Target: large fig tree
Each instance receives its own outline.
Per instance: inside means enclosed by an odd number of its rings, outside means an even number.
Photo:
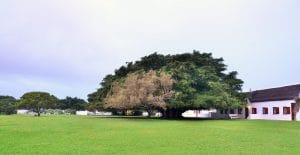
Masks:
[[[213,58],[211,53],[201,53],[197,51],[193,51],[193,53],[186,53],[174,55],[163,55],[155,53],[144,57],[140,60],[135,62],[128,62],[127,65],[123,66],[116,70],[114,75],[107,75],[100,84],[101,86],[97,91],[88,95],[89,104],[97,103],[98,107],[100,104],[104,108],[108,107],[104,105],[106,97],[111,97],[112,92],[116,91],[116,82],[119,87],[123,87],[119,82],[126,79],[130,75],[142,70],[146,72],[153,70],[157,72],[164,72],[171,76],[173,83],[172,90],[173,94],[172,98],[166,100],[166,110],[169,117],[179,117],[184,110],[191,109],[207,109],[211,108],[230,109],[240,107],[244,105],[243,101],[244,97],[241,92],[243,81],[237,78],[237,72],[235,71],[230,72],[226,70],[226,66],[222,58]]]

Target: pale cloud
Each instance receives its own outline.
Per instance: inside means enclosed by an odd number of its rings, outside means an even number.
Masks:
[[[78,83],[76,83],[72,81],[62,81],[55,79],[51,79],[43,77],[32,76],[16,75],[7,75],[0,77],[7,80],[0,80],[1,89],[0,90],[0,94],[5,95],[9,95],[14,94],[14,96],[18,98],[22,96],[24,93],[34,91],[43,91],[48,92],[60,98],[64,98],[66,96],[70,96],[85,97],[83,96],[82,95],[82,90],[86,92],[90,91],[90,88],[84,87],[82,87],[82,85],[86,85],[86,82],[82,81],[78,81]],[[14,87],[11,86],[14,85]]]
[[[129,61],[134,61],[145,55],[156,51],[166,54],[172,54],[186,52],[190,52],[194,49],[206,52],[211,52],[217,57],[223,57],[231,70],[236,70],[240,73],[240,77],[245,81],[245,90],[277,86],[300,82],[297,77],[296,66],[300,65],[298,60],[300,56],[299,49],[300,33],[298,29],[300,25],[299,18],[299,1],[293,0],[284,1],[270,0],[263,1],[255,0],[240,1],[236,0],[223,1],[205,0],[155,0],[151,1],[143,0],[46,0],[42,1],[28,0],[3,0],[0,6],[0,49],[1,55],[0,60],[0,84],[5,83],[5,88],[1,87],[1,93],[9,92],[13,95],[18,96],[32,87],[49,90],[59,96],[69,95],[83,97],[97,88],[100,81],[106,74],[112,73],[115,69]],[[12,90],[20,90],[17,94]],[[12,75],[15,78],[7,78]]]

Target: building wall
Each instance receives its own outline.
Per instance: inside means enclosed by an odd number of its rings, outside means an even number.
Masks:
[[[88,115],[88,111],[76,111],[76,115]]]
[[[236,118],[245,119],[245,108],[242,108],[242,110],[240,114],[238,113],[238,109],[234,109],[233,111],[235,112],[233,114],[231,113],[228,115],[232,118]]]
[[[214,109],[210,109],[212,110],[188,110],[183,113],[182,114],[183,117],[188,118],[214,118],[214,116],[218,116],[217,119],[226,118],[226,115],[228,118],[228,114],[221,114],[220,110]],[[229,117],[233,119],[238,119],[236,118],[243,119],[245,118],[245,110],[246,109],[242,108],[241,114],[238,114],[238,109],[234,109],[233,112],[234,113],[229,113]]]
[[[283,107],[291,107],[291,103],[295,103],[294,102],[293,100],[286,100],[282,101],[275,101],[259,102],[251,103],[249,106],[249,115],[248,119],[256,119],[273,120],[292,120],[291,114],[283,114]],[[279,114],[273,114],[273,107],[279,107]],[[263,107],[267,107],[268,109],[268,114],[263,114]],[[257,108],[257,114],[252,114],[252,108]],[[291,112],[292,114],[292,109]]]
[[[30,111],[28,110],[22,109],[18,109],[17,112],[17,114],[26,114]]]
[[[188,118],[211,118],[211,113],[217,112],[217,110],[213,109],[211,110],[188,110],[183,113],[182,114],[183,117]]]
[[[112,112],[101,111],[97,111],[96,110],[95,115],[106,116],[112,116]]]
[[[296,121],[300,121],[300,103],[296,103],[295,106],[296,118],[295,119]]]

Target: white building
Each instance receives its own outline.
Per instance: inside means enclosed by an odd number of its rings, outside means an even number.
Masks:
[[[240,119],[244,118],[249,119],[274,120],[283,120],[288,121],[295,120],[300,121],[300,103],[296,103],[295,99],[300,97],[300,84],[294,85],[282,87],[260,90],[247,93],[249,94],[247,107],[240,109],[233,109],[228,111],[220,110],[189,110],[183,113],[182,116],[188,118],[215,118],[215,119],[229,118],[233,119],[235,118]]]
[[[84,111],[76,111],[76,115],[94,115],[94,113],[86,110]]]
[[[300,121],[299,103],[296,103],[295,99],[300,97],[300,84],[296,85],[294,85],[276,88],[267,89],[254,91],[249,93],[248,106],[245,110],[245,117],[248,119],[253,119],[274,120],[287,120],[285,121],[295,120]]]
[[[95,115],[102,116],[112,116],[112,112],[101,111],[97,111],[96,110]]]
[[[196,118],[207,119],[205,118],[212,119],[227,119],[225,118],[234,119],[244,119],[245,117],[245,109],[241,108],[239,109],[233,109],[229,110],[226,112],[223,110],[212,109],[208,110],[188,110],[181,114],[185,118]]]
[[[17,112],[17,114],[28,114],[29,110],[23,109],[18,109]]]
[[[210,118],[212,117],[212,113],[216,113],[218,111],[214,109],[212,110],[190,110],[186,111],[183,113],[182,114],[183,117],[188,118]]]

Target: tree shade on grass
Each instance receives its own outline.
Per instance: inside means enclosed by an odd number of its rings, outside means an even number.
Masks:
[[[300,141],[300,122],[269,121],[251,121],[245,120],[223,121],[216,121],[170,120],[127,118],[107,118],[95,117],[65,116],[47,116],[35,117],[14,115],[12,116],[0,116],[0,154],[131,154],[215,154],[300,154],[300,148],[298,145]]]

